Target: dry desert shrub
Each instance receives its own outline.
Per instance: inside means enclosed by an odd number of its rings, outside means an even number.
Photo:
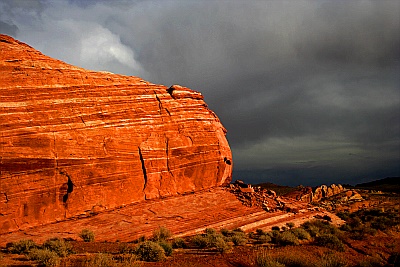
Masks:
[[[146,241],[144,242],[139,244],[135,252],[141,260],[151,262],[156,262],[161,260],[165,258],[165,253],[163,248],[158,244],[154,242],[150,241]]]
[[[132,254],[126,254],[118,255],[113,257],[112,255],[105,253],[98,253],[94,255],[93,255],[86,260],[84,266],[87,267],[138,267],[142,265],[137,261],[137,256]]]
[[[311,235],[305,230],[302,228],[294,228],[296,229],[292,229],[291,232],[300,240],[309,240],[311,239]]]
[[[272,258],[267,251],[268,250],[262,250],[258,251],[255,257],[255,266],[258,267],[285,267],[285,265]]]
[[[43,244],[43,248],[47,249],[54,252],[60,257],[65,257],[73,253],[72,246],[70,243],[66,242],[62,239],[58,238],[53,238],[46,240]]]
[[[209,244],[208,243],[209,241],[207,237],[203,235],[198,234],[193,237],[192,237],[191,241],[193,244],[195,246],[199,248],[204,248],[208,247]]]
[[[41,266],[58,266],[60,263],[60,259],[56,252],[48,250],[49,249],[39,249],[35,248],[30,251],[28,255],[27,255],[29,260],[37,261]]]
[[[307,255],[303,253],[295,253],[293,254],[289,254],[281,255],[277,256],[276,261],[277,261],[285,266],[290,267],[316,267],[315,264],[312,263],[311,264]]]
[[[116,267],[116,263],[113,260],[112,256],[108,254],[102,253],[97,253],[87,260],[86,259],[85,266],[88,267]]]
[[[232,248],[232,246],[221,237],[217,237],[214,242],[213,246],[215,247],[218,252],[224,253],[230,251]]]
[[[8,243],[6,244],[6,248],[9,253],[18,254],[27,254],[33,249],[37,248],[38,246],[33,240],[27,239],[29,240],[22,239],[22,240],[15,242]]]
[[[172,247],[176,249],[179,248],[186,248],[187,246],[187,245],[184,239],[182,238],[175,238],[172,242]]]
[[[15,242],[8,243],[6,246],[6,248],[9,253],[18,254],[27,254],[33,249],[38,247],[38,246],[33,240],[29,239],[22,239],[22,240]]]
[[[274,241],[278,244],[283,246],[290,245],[299,245],[299,240],[293,233],[289,231],[285,231],[280,233],[276,236]]]
[[[163,226],[160,226],[160,227],[154,230],[153,233],[153,238],[151,238],[155,241],[158,241],[165,240],[169,239],[172,235],[171,231],[167,228]]]
[[[230,238],[231,242],[232,241],[235,246],[239,246],[244,245],[247,243],[247,239],[245,234],[239,233],[237,233],[231,237]]]
[[[345,251],[345,246],[341,240],[336,236],[331,234],[323,234],[321,235],[316,237],[315,241],[317,245],[325,247],[339,251]]]
[[[171,243],[167,242],[164,239],[163,241],[159,241],[158,244],[162,247],[164,251],[166,256],[168,256],[172,255],[173,251],[173,248]]]
[[[231,239],[231,237],[226,237],[222,234],[217,232],[215,229],[211,228],[206,228],[205,233],[201,235],[197,235],[192,238],[191,241],[196,247],[201,248],[214,248],[218,251],[222,253],[229,251],[232,248],[230,244],[228,243]],[[243,232],[239,231],[233,230],[234,236],[237,235],[238,239],[240,235],[245,235]],[[242,242],[244,241],[235,240],[238,242]]]
[[[308,233],[309,232],[312,237],[315,237],[322,234],[330,234],[338,236],[342,233],[341,232],[338,228],[327,221],[320,220],[314,219],[316,220],[311,220],[306,222],[301,225],[301,228],[305,229]]]
[[[84,242],[94,242],[95,240],[95,236],[94,232],[89,229],[84,229],[79,233],[79,237],[83,239]]]
[[[265,234],[261,235],[260,234],[257,238],[257,243],[264,244],[272,241],[271,237],[269,235]]]

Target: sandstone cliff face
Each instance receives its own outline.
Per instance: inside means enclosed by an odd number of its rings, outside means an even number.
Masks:
[[[167,87],[150,83],[139,78],[85,70],[48,57],[29,46],[4,35],[0,35],[0,233],[61,220],[75,216],[153,198],[164,197],[226,184],[230,182],[232,169],[232,156],[225,134],[225,130],[216,115],[208,109],[201,94],[181,86]]]

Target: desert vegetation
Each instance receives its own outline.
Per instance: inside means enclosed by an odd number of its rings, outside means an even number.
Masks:
[[[289,222],[284,225],[269,226],[266,230],[261,228],[246,233],[239,228],[233,229],[221,229],[207,228],[201,233],[187,237],[174,237],[170,230],[163,226],[155,228],[151,236],[142,236],[130,242],[95,242],[95,233],[89,229],[84,229],[76,234],[76,239],[66,240],[56,237],[46,240],[42,244],[38,244],[31,240],[27,239],[9,243],[2,251],[0,255],[0,266],[18,266],[18,264],[10,265],[4,263],[12,256],[23,261],[24,265],[41,266],[108,266],[112,267],[125,266],[220,266],[253,266],[260,267],[269,266],[288,267],[292,266],[341,267],[398,266],[400,259],[400,218],[399,211],[391,208],[382,209],[360,209],[354,212],[341,211],[336,214],[346,222],[340,226],[335,226],[328,216],[320,216],[305,222],[298,226],[293,223]]]

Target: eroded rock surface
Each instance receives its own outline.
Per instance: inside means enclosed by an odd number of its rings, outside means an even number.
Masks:
[[[333,184],[329,186],[323,185],[316,187],[314,190],[310,187],[303,187],[291,192],[287,194],[285,194],[285,198],[286,197],[298,200],[305,202],[318,202],[322,200],[323,198],[327,198],[341,193],[341,192],[345,191],[345,188],[341,185],[339,185]]]
[[[229,183],[231,178],[232,164],[231,152],[225,136],[226,131],[215,114],[206,105],[201,94],[184,87],[175,85],[170,88],[145,81],[140,78],[103,72],[95,72],[72,66],[44,55],[31,47],[5,35],[0,35],[0,234],[40,224],[63,220],[75,216],[126,205],[135,202],[205,189]]]
[[[72,219],[2,235],[0,239],[0,246],[5,246],[7,242],[12,242],[24,239],[31,239],[38,243],[42,243],[49,238],[56,237],[79,240],[78,234],[82,229],[89,228],[95,233],[96,241],[130,242],[144,235],[150,237],[155,229],[160,226],[164,226],[171,230],[175,237],[184,236],[189,236],[204,232],[205,228],[223,229],[234,229],[239,227],[245,231],[254,231],[259,228],[269,232],[273,226],[285,226],[287,222],[292,222],[297,226],[315,217],[329,216],[336,225],[343,222],[333,214],[328,212],[321,208],[309,208],[307,203],[301,202],[296,203],[303,207],[296,213],[279,210],[272,212],[267,212],[258,206],[251,207],[243,205],[239,199],[225,188],[219,187],[189,194],[148,201],[144,201],[79,219]]]

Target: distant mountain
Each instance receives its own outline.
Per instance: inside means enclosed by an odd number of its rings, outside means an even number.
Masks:
[[[395,192],[400,193],[400,177],[390,177],[386,178],[370,182],[359,184],[356,185],[355,188],[363,189],[378,190],[388,192]]]

